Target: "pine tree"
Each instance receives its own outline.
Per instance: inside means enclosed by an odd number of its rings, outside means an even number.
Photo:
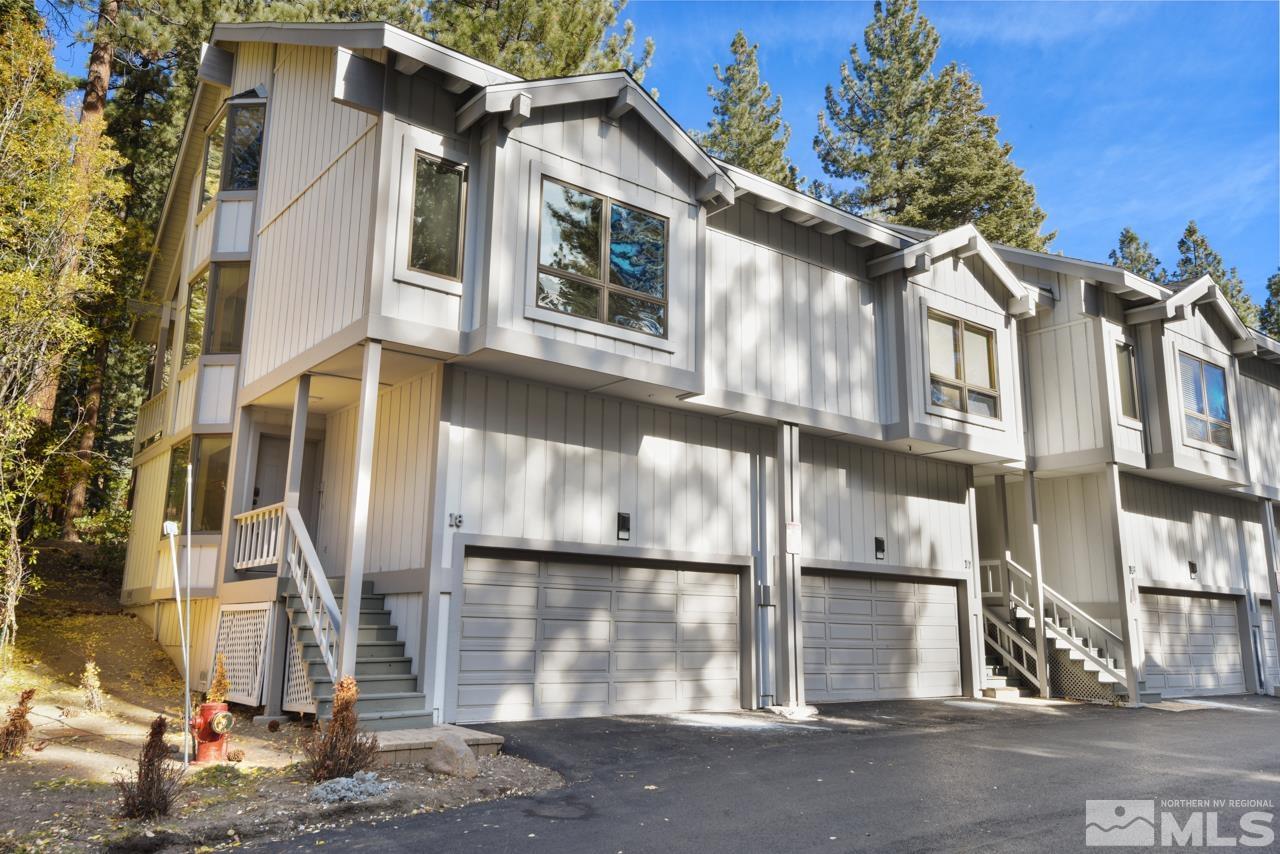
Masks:
[[[627,0],[428,0],[426,32],[435,41],[524,78],[533,79],[624,69],[641,81],[651,63],[654,47],[651,39],[645,39],[639,58],[631,51],[636,37],[632,21],[625,21],[620,32],[610,33]]]
[[[1280,341],[1280,270],[1268,277],[1266,285],[1267,297],[1259,313],[1259,330]]]
[[[781,118],[782,98],[773,95],[768,84],[761,81],[757,57],[758,45],[749,43],[740,29],[733,38],[730,48],[734,58],[732,63],[723,69],[718,64],[713,67],[720,88],[709,86],[707,91],[713,102],[713,117],[708,123],[708,131],[695,134],[697,141],[713,155],[772,181],[794,188],[801,184],[796,167],[786,155],[786,149],[791,137],[791,127]]]
[[[1221,256],[1212,247],[1193,219],[1188,224],[1177,246],[1180,254],[1174,276],[1176,281],[1188,284],[1205,275],[1211,276],[1245,324],[1254,327],[1258,325],[1258,309],[1244,290],[1244,284],[1235,267],[1227,268]]]
[[[865,55],[853,44],[849,62],[841,64],[839,88],[828,86],[814,147],[828,177],[857,182],[848,192],[823,184],[814,187],[836,204],[874,218],[931,229],[947,229],[971,221],[990,239],[1026,248],[1042,250],[1054,236],[1039,234],[1046,215],[1036,204],[1034,188],[1010,159],[1012,147],[999,141],[996,117],[987,114],[980,87],[969,73],[952,63],[936,76],[931,70],[939,44],[938,34],[918,9],[916,0],[877,0],[873,19],[864,32]]]
[[[1121,268],[1156,283],[1163,283],[1167,281],[1168,275],[1146,241],[1141,239],[1131,228],[1124,227],[1120,234],[1117,247],[1109,252],[1109,258],[1113,266]]]

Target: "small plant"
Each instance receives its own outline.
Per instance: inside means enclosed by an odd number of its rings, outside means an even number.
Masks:
[[[31,702],[36,692],[34,688],[28,688],[21,693],[18,704],[9,709],[3,729],[0,729],[0,760],[20,756],[26,747],[32,727],[28,717],[31,710]]]
[[[168,724],[164,716],[158,716],[152,723],[147,739],[138,757],[138,767],[136,773],[128,777],[117,776],[115,781],[119,796],[121,817],[128,819],[148,820],[168,815],[177,796],[183,787],[182,778],[183,770],[180,764],[170,759],[165,741]]]
[[[227,696],[231,690],[231,684],[226,671],[225,655],[220,652],[216,655],[214,675],[206,695],[206,703],[225,703]]]
[[[315,783],[341,777],[351,777],[357,772],[370,770],[377,762],[378,744],[376,736],[359,732],[356,706],[359,694],[356,680],[348,675],[339,680],[334,689],[331,719],[323,729],[318,724],[303,742],[302,747],[307,758],[305,763],[310,777]]]
[[[99,677],[100,672],[95,659],[91,657],[86,660],[80,683],[80,688],[85,708],[90,711],[101,712],[104,707],[103,695]]]

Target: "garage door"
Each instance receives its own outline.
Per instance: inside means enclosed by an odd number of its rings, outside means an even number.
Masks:
[[[739,579],[738,573],[490,558],[468,558],[464,572],[456,720],[468,722],[740,708]]]
[[[1218,694],[1244,693],[1245,686],[1235,600],[1187,595],[1143,593],[1141,597],[1142,638],[1144,651],[1144,680],[1148,688],[1167,697]]]
[[[1272,606],[1264,604],[1260,609],[1263,656],[1263,665],[1267,675],[1267,684],[1271,686],[1280,686],[1280,647],[1278,647],[1273,616]]]
[[[897,581],[846,573],[819,574],[806,572],[802,578],[802,635],[805,673],[805,699],[809,702],[951,696],[961,694],[960,655],[956,588],[950,585]]]

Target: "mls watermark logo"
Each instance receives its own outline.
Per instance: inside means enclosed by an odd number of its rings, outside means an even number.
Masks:
[[[1233,847],[1269,847],[1275,842],[1273,802],[1264,800],[1200,799],[1162,800],[1087,800],[1085,814],[1085,844],[1091,847]]]
[[[1086,846],[1154,846],[1156,838],[1155,802],[1151,800],[1087,800],[1086,805]]]

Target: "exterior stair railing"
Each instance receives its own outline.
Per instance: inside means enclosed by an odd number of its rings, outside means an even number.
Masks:
[[[278,565],[284,521],[284,502],[249,510],[233,517],[233,569],[242,570]]]
[[[338,651],[341,638],[341,614],[315,549],[308,534],[300,513],[296,507],[286,507],[284,513],[286,521],[282,565],[296,587],[312,633],[319,648],[320,654],[331,679],[336,682],[338,678]]]

